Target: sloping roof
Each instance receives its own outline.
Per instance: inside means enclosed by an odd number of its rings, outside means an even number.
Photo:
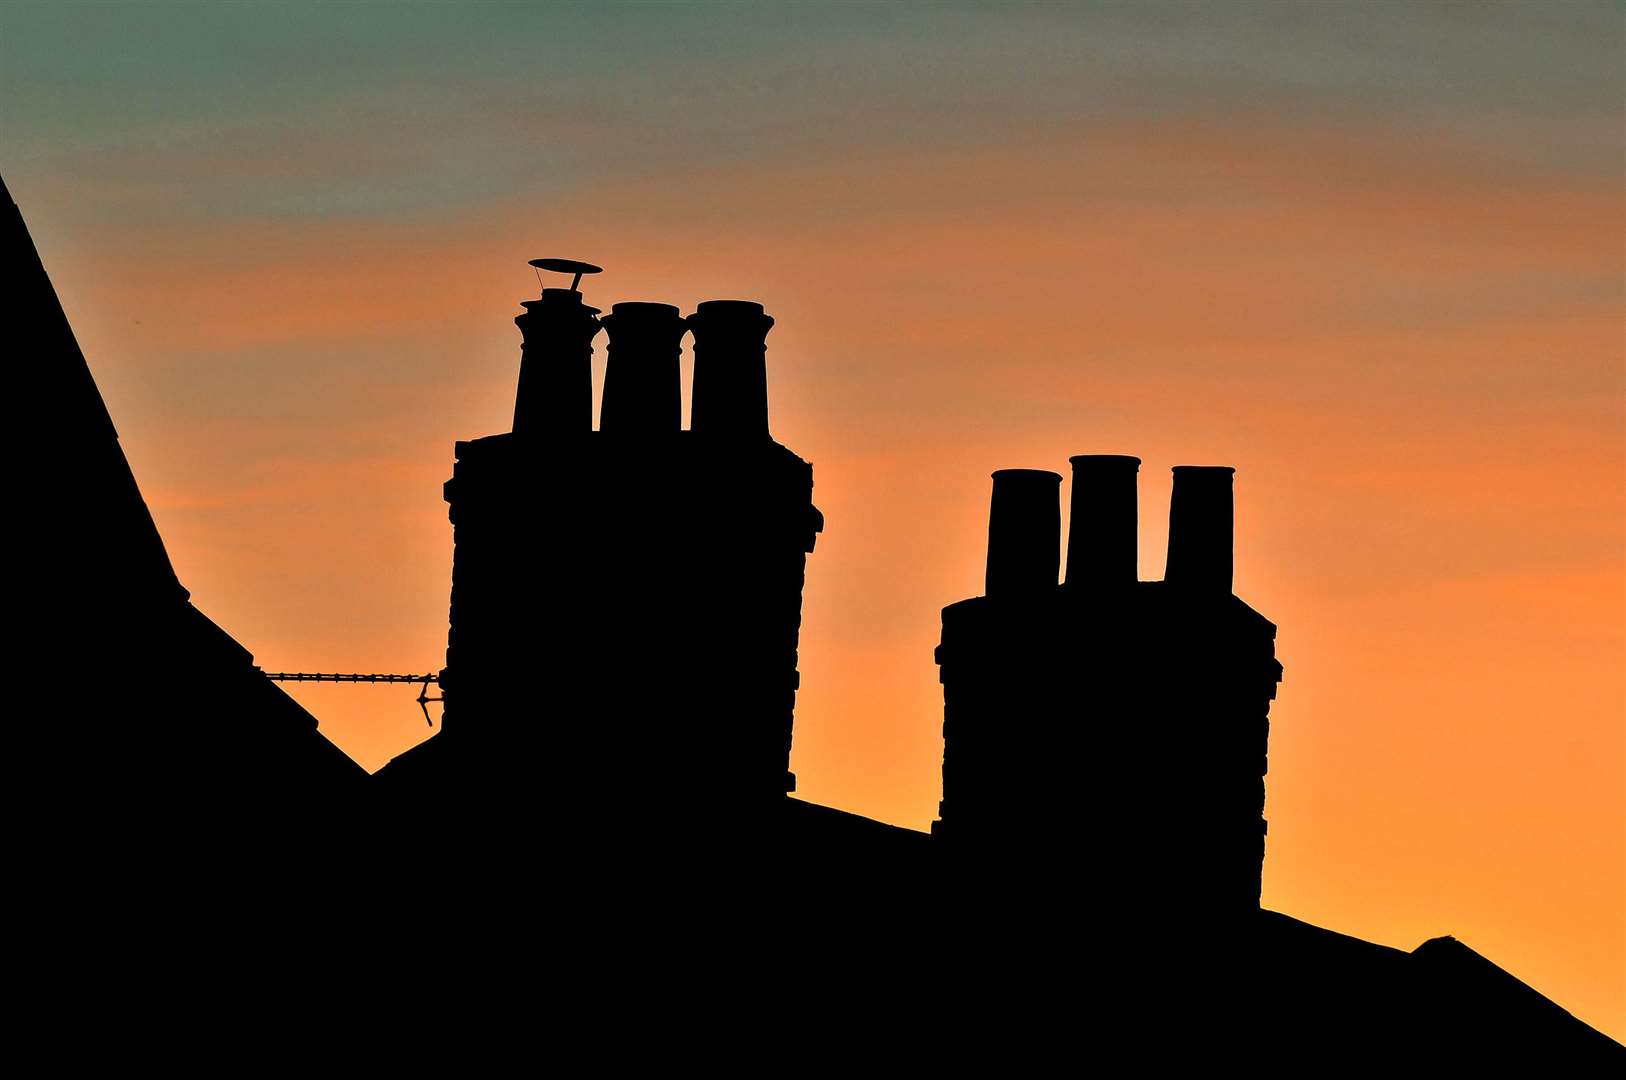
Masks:
[[[100,554],[129,586],[184,600],[188,595],[179,581],[118,440],[118,434],[16,203],[0,178],[0,242],[16,312],[6,329],[14,359],[7,376],[13,381],[20,420],[31,437],[24,443],[32,459],[22,464],[44,484],[66,494],[77,494],[97,536],[82,539],[100,541]]]
[[[1384,1063],[1387,1067],[1502,1070],[1513,1069],[1626,1065],[1626,1049],[1580,1021],[1535,990],[1449,936],[1429,940],[1411,953],[1330,931],[1275,912],[1263,911],[1247,957],[1259,1015],[1271,1023],[1271,1053],[1284,1064],[1317,1060],[1325,1064]]]
[[[38,781],[64,819],[114,821],[139,831],[144,812],[164,807],[194,830],[225,828],[239,815],[273,815],[307,808],[362,784],[367,773],[317,732],[315,719],[254,668],[251,654],[189,603],[125,455],[109,413],[16,203],[0,180],[0,247],[12,310],[5,322],[18,438],[8,470],[16,479],[14,539],[19,552],[14,619],[23,628],[21,666],[31,677],[19,691],[30,741],[44,765]]]
[[[1544,995],[1449,935],[1427,940],[1409,955],[1415,975],[1428,989],[1428,997],[1435,1007],[1435,1021],[1461,1040],[1483,1032],[1493,1034],[1496,1052],[1516,1054],[1558,1046],[1570,1047],[1577,1067],[1587,1060],[1626,1069],[1626,1049],[1583,1022]]]

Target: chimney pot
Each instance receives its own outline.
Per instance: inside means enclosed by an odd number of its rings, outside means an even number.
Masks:
[[[519,435],[574,435],[592,431],[592,403],[591,340],[599,330],[598,309],[582,304],[581,294],[573,289],[544,289],[540,300],[522,302],[525,312],[514,319],[522,334],[522,354],[512,431]]]
[[[765,337],[775,323],[759,303],[742,300],[713,300],[700,303],[687,322],[694,335],[694,366],[691,425],[693,432],[721,436],[769,438],[765,353]]]
[[[609,335],[608,356],[600,421],[601,432],[641,434],[675,433],[681,429],[681,382],[679,356],[681,339],[687,327],[678,307],[664,303],[624,302],[615,304],[609,314],[600,320]]]
[[[1088,588],[1115,587],[1133,584],[1138,576],[1137,478],[1141,461],[1138,457],[1119,455],[1080,455],[1069,458],[1073,471],[1065,581],[1068,585]]]
[[[989,523],[989,538],[985,590],[989,597],[1041,593],[1056,586],[1060,560],[1059,474],[1043,470],[1009,469],[994,472]]]
[[[1211,466],[1176,466],[1173,470],[1166,579],[1169,584],[1191,589],[1230,594],[1232,589],[1234,508],[1233,483],[1234,468]]]

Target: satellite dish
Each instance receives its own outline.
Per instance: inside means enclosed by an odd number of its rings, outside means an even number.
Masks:
[[[540,258],[529,261],[529,265],[537,269],[574,275],[570,289],[577,292],[581,277],[586,274],[602,273],[602,268],[590,263],[566,259],[550,258]]]

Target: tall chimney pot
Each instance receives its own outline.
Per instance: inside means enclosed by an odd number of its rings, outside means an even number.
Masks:
[[[1060,560],[1059,474],[1043,470],[1009,469],[994,472],[989,523],[989,537],[985,589],[987,596],[1032,595],[1056,587]]]
[[[765,353],[765,337],[775,323],[759,303],[741,300],[713,300],[700,303],[687,322],[694,335],[694,368],[691,415],[691,430],[709,435],[755,438],[769,438]]]
[[[608,358],[600,420],[601,432],[640,434],[677,433],[681,427],[681,382],[679,356],[681,338],[686,331],[686,323],[676,306],[660,303],[624,302],[615,304],[610,314],[599,320],[609,334]]]
[[[1233,531],[1234,525],[1233,468],[1210,466],[1175,466],[1173,470],[1166,580],[1171,585],[1208,592],[1231,593],[1233,576]]]
[[[514,319],[522,334],[522,355],[512,430],[517,434],[551,436],[584,434],[592,430],[592,402],[591,339],[599,331],[598,309],[583,304],[580,293],[572,289],[546,288],[539,300],[522,302],[525,312]]]
[[[1065,581],[1070,586],[1089,588],[1118,587],[1133,584],[1138,576],[1137,478],[1141,461],[1138,457],[1119,455],[1080,455],[1069,458],[1073,471]]]

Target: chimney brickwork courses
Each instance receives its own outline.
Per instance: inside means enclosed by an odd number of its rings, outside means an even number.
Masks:
[[[1269,707],[1282,671],[1274,656],[1275,626],[1231,594],[1230,470],[1178,468],[1169,582],[1135,581],[1135,457],[1093,455],[1076,458],[1066,582],[1056,586],[1054,531],[1031,528],[1025,551],[999,544],[1011,509],[1000,479],[1027,469],[997,472],[990,528],[989,592],[944,608],[941,643],[936,652],[944,694],[943,802],[933,830],[957,863],[1026,862],[1031,872],[1079,879],[1078,894],[1142,916],[1171,905],[1223,915],[1257,909],[1264,838],[1263,802]],[[1031,480],[1026,520],[1049,522],[1058,498],[1053,482],[1043,498]],[[1032,562],[1027,575],[999,563],[1023,558]],[[1027,581],[1025,590],[1001,587],[1008,580]]]
[[[812,466],[770,437],[766,424],[765,337],[773,321],[757,303],[710,301],[686,321],[666,304],[619,303],[592,327],[608,329],[609,355],[599,431],[578,422],[579,370],[590,363],[592,311],[575,299],[560,318],[538,317],[562,290],[548,289],[518,322],[525,333],[524,378],[514,432],[458,443],[455,469],[445,491],[454,528],[454,565],[444,695],[443,735],[476,773],[522,783],[535,811],[583,827],[650,830],[650,817],[749,820],[753,806],[771,811],[795,785],[789,769],[804,566],[824,521],[812,502]],[[706,430],[680,431],[679,342],[687,327],[696,332],[696,416]],[[571,377],[533,366],[539,360],[567,365]],[[699,396],[702,371],[710,389],[704,411]],[[563,394],[569,406],[530,395]]]

